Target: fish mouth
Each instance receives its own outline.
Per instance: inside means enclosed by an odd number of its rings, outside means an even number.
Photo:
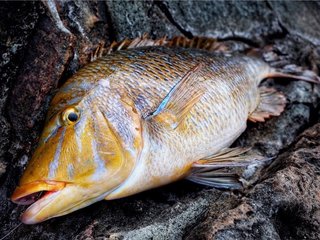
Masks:
[[[11,200],[15,203],[21,205],[29,205],[31,204],[21,217],[21,221],[26,224],[32,224],[38,222],[33,216],[42,209],[53,200],[57,196],[58,196],[60,191],[65,187],[67,183],[58,181],[46,180],[36,181],[22,185],[22,186],[17,187],[11,197]]]

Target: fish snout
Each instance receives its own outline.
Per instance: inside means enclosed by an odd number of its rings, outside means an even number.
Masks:
[[[11,198],[12,201],[21,205],[30,205],[21,216],[21,221],[25,224],[36,224],[52,218],[64,215],[89,205],[97,201],[104,199],[106,194],[108,194],[101,190],[99,185],[92,185],[70,182],[43,180],[23,184],[16,188]]]
[[[34,181],[17,187],[13,193],[11,197],[11,200],[15,203],[21,205],[27,205],[31,204],[35,202],[39,199],[53,192],[59,191],[60,190],[64,188],[66,184],[66,182],[47,180],[37,180],[39,181]]]

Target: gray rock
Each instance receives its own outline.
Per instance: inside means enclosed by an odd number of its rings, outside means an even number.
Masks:
[[[240,39],[246,42],[256,44],[262,41],[264,37],[283,32],[273,12],[268,7],[267,3],[263,2],[255,2],[240,4],[236,1],[190,1],[169,1],[163,3],[164,7],[170,14],[174,20],[185,32],[196,36],[201,35],[225,39]]]
[[[190,37],[196,35],[216,37],[230,41],[233,49],[238,51],[253,46],[272,46],[263,55],[273,66],[281,67],[295,63],[318,73],[320,65],[319,36],[317,30],[319,21],[317,13],[320,9],[319,3],[297,2],[258,2],[158,1],[154,2],[130,1],[67,1],[57,3],[57,10],[64,26],[69,31],[62,31],[56,21],[41,2],[6,2],[0,6],[0,15],[4,16],[0,24],[0,47],[1,51],[0,70],[0,212],[0,227],[1,237],[8,233],[7,239],[234,239],[320,239],[318,232],[320,219],[319,198],[320,139],[319,110],[320,88],[304,82],[281,80],[267,81],[263,84],[276,87],[288,97],[288,103],[283,115],[258,124],[249,123],[247,131],[236,141],[235,145],[252,146],[268,156],[278,156],[269,167],[260,169],[255,176],[251,186],[243,192],[228,192],[199,186],[185,180],[124,199],[100,202],[66,216],[53,219],[37,225],[20,225],[19,216],[26,207],[14,205],[9,198],[31,154],[41,130],[48,104],[55,89],[59,86],[78,69],[89,61],[90,55],[97,47],[126,37],[131,38],[148,32],[152,37],[183,35]]]
[[[163,11],[159,8],[157,2],[145,1],[106,1],[110,22],[112,23],[113,33],[114,34],[113,39],[118,41],[127,38],[134,38],[142,35],[146,33],[153,37],[166,36],[170,37],[181,34],[177,28],[173,25],[170,22]]]
[[[320,18],[319,14],[317,14],[320,8],[320,3],[316,1],[302,2],[296,2],[293,4],[288,1],[268,1],[268,3],[273,9],[275,14],[278,18],[282,26],[284,26],[291,34],[295,34],[300,37],[309,41],[316,45],[320,45],[320,25],[319,27]]]

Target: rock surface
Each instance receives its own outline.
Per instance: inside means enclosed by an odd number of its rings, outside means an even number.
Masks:
[[[230,1],[224,2],[190,1],[121,1],[75,1],[57,2],[57,9],[64,30],[47,6],[40,2],[3,2],[0,6],[0,45],[1,54],[0,67],[0,211],[0,238],[15,239],[234,239],[319,239],[320,217],[320,116],[319,109],[320,87],[304,82],[289,82],[284,79],[264,83],[274,86],[285,93],[289,101],[285,111],[281,116],[258,124],[249,124],[246,132],[236,141],[235,145],[252,146],[269,156],[277,156],[272,164],[259,172],[251,186],[243,192],[227,192],[196,185],[185,180],[124,199],[100,202],[68,215],[33,226],[19,225],[19,216],[25,208],[11,203],[9,198],[31,154],[41,130],[48,104],[55,89],[78,69],[89,61],[91,52],[99,46],[127,37],[131,38],[146,32],[153,37],[184,35],[188,37],[199,35],[214,37],[233,43],[233,48],[273,46],[263,56],[277,67],[295,64],[318,73],[320,65],[320,53],[319,18],[320,4],[316,2],[246,2]]]

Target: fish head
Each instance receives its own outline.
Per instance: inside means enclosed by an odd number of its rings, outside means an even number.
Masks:
[[[78,104],[65,107],[49,118],[46,123],[38,145],[17,187],[12,196],[12,201],[18,204],[32,204],[21,216],[22,223],[32,224],[44,221],[51,218],[64,215],[103,199],[125,181],[133,170],[142,145],[140,121],[140,117],[132,104],[114,96],[99,106],[92,98]]]

